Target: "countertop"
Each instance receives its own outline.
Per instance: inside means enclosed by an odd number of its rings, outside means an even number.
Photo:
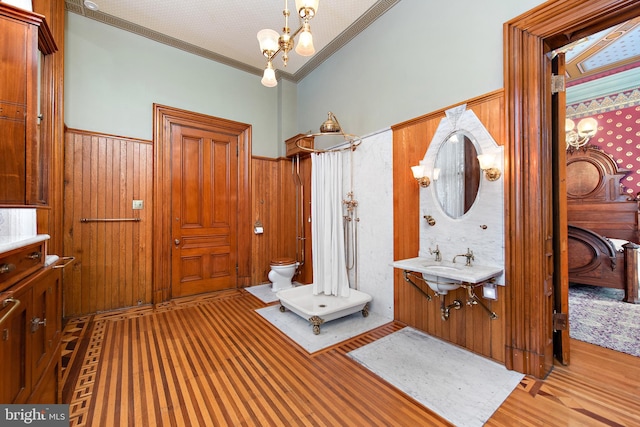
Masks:
[[[0,255],[5,253],[34,243],[38,243],[49,239],[51,237],[47,234],[37,234],[39,235],[20,236],[22,235],[4,236],[0,236]]]
[[[470,283],[479,283],[500,275],[503,271],[502,267],[485,266],[474,264],[471,266],[465,266],[464,260],[462,263],[454,263],[446,261],[436,261],[420,257],[413,258],[395,261],[391,264],[395,268],[416,272],[431,276],[435,276]]]

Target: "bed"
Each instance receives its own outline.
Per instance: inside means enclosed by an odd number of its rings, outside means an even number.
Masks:
[[[619,168],[610,156],[595,146],[587,147],[567,152],[567,200],[569,280],[570,284],[582,284],[620,289],[624,290],[624,302],[639,303],[638,290],[638,260],[640,236],[638,224],[638,199],[622,193],[620,180],[629,172]]]

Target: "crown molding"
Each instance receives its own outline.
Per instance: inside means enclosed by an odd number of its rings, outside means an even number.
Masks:
[[[262,76],[264,70],[227,57],[214,52],[177,39],[147,28],[99,11],[93,11],[85,7],[82,0],[65,0],[65,9],[68,11],[158,42],[252,74]],[[379,0],[356,21],[318,53],[294,74],[279,70],[276,75],[281,79],[285,79],[297,83],[371,24],[401,0]]]

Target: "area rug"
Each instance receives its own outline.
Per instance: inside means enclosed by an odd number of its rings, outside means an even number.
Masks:
[[[471,427],[482,426],[523,379],[524,375],[507,369],[502,365],[409,327],[406,327],[347,354],[353,359],[458,427]]]
[[[571,285],[569,291],[569,331],[572,338],[614,350],[640,357],[640,304],[633,304],[622,302],[624,290],[582,285]]]
[[[267,283],[265,284],[257,285],[245,288],[246,291],[252,294],[265,303],[269,303],[274,302],[278,300],[276,293],[271,290],[271,283]]]
[[[309,321],[290,311],[280,312],[278,304],[258,309],[256,312],[311,354],[383,325],[393,320],[371,312],[365,317],[359,312],[322,324],[319,336],[315,335]]]

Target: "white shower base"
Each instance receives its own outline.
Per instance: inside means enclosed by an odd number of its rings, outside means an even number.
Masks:
[[[371,296],[365,293],[351,288],[349,297],[343,297],[321,294],[317,295],[313,295],[313,285],[303,285],[292,288],[279,291],[276,295],[280,301],[280,310],[284,312],[286,308],[301,317],[308,320],[313,326],[313,331],[316,335],[320,333],[320,324],[336,319],[361,311],[364,317],[368,316],[368,303],[372,300]]]

